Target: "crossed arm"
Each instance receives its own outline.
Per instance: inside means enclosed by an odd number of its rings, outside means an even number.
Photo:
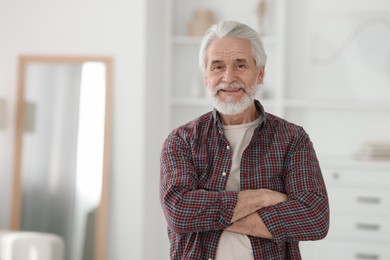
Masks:
[[[228,231],[269,239],[273,238],[272,234],[269,231],[256,211],[262,208],[277,204],[287,200],[287,196],[284,194],[279,192],[266,189],[259,189],[255,190],[245,190],[238,193],[238,199],[233,215],[231,222],[233,224],[226,229]]]
[[[304,137],[290,157],[295,158],[287,164],[276,164],[275,167],[284,167],[285,189],[289,197],[287,202],[287,196],[279,192],[265,189],[245,190],[239,192],[222,190],[203,190],[198,187],[199,178],[205,177],[197,173],[194,165],[187,159],[191,157],[186,143],[180,138],[167,139],[161,158],[161,201],[168,225],[173,231],[180,234],[218,230],[224,230],[259,237],[273,239],[277,242],[282,242],[287,239],[297,241],[321,239],[326,236],[329,225],[329,210],[326,190],[317,159],[308,137]],[[298,184],[295,180],[300,180]]]

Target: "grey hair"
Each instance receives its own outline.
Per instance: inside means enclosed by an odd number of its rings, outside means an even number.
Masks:
[[[199,56],[199,65],[202,72],[205,73],[206,69],[206,61],[208,49],[211,43],[216,39],[227,37],[237,38],[247,40],[251,45],[253,54],[258,72],[266,63],[267,57],[261,40],[259,34],[255,30],[248,26],[244,24],[234,21],[222,21],[210,27],[206,32],[203,38],[200,49]]]

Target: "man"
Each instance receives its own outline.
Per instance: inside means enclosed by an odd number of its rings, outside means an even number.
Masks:
[[[171,259],[207,259],[228,260],[267,259],[301,259],[297,241],[322,239],[327,235],[329,223],[329,213],[327,193],[317,158],[310,139],[302,128],[266,112],[255,98],[259,85],[263,83],[266,59],[266,55],[257,33],[246,25],[231,21],[217,23],[207,31],[202,42],[199,61],[204,74],[205,85],[214,102],[214,110],[172,131],[164,143],[161,155],[161,202],[168,225],[168,231],[171,247],[170,253]]]

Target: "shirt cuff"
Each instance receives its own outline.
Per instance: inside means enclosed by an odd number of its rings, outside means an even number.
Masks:
[[[283,221],[280,220],[278,212],[276,208],[271,206],[272,207],[269,207],[263,208],[258,211],[258,214],[266,226],[268,230],[272,235],[275,243],[284,243],[286,240],[285,226],[283,225]]]
[[[231,225],[231,220],[233,216],[235,206],[236,206],[238,198],[238,192],[236,191],[223,191],[220,196],[221,196],[220,202],[221,200],[220,209],[221,212],[218,224],[219,225],[218,230],[224,229]]]

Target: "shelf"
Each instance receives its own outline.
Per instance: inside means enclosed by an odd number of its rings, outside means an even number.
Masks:
[[[389,8],[383,8],[384,6],[388,6],[388,0],[376,0],[372,1],[360,0],[343,0],[341,4],[339,0],[329,0],[327,1],[316,1],[316,4],[312,6],[314,6],[313,11],[324,13],[324,12],[336,14],[339,13],[369,13],[369,12],[378,13],[389,11]]]
[[[333,99],[325,100],[316,100],[294,99],[285,99],[282,103],[285,108],[302,108],[325,109],[340,109],[347,110],[345,109],[356,110],[390,110],[390,101],[386,101],[382,100],[378,101],[372,100],[362,101],[364,100],[352,100],[348,99],[344,100],[337,100]]]
[[[355,110],[390,110],[390,102],[384,101],[367,101],[345,100],[316,100],[294,99],[286,99],[281,101],[282,106],[286,109],[306,109],[304,108],[313,109],[320,109]],[[172,100],[172,104],[178,106],[205,106],[210,105],[210,100],[206,97],[173,97]],[[269,99],[265,100],[260,98],[260,102],[266,106],[274,106],[277,100]]]
[[[382,160],[368,160],[357,159],[356,156],[334,157],[334,155],[329,155],[319,154],[318,157],[320,161],[322,167],[327,168],[331,168],[336,167],[340,169],[368,169],[366,168],[385,170],[390,170],[390,161]]]

